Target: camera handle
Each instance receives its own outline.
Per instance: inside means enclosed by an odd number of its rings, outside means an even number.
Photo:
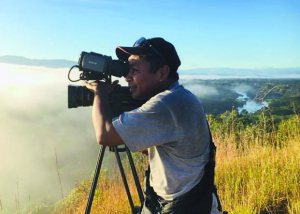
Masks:
[[[120,152],[126,152],[130,165],[135,183],[139,197],[141,204],[142,205],[144,201],[144,197],[135,166],[133,160],[130,150],[129,150],[126,145],[124,148],[120,148],[117,146],[113,146],[109,147],[110,151],[114,152],[116,157],[119,168],[122,178],[124,185],[128,198],[131,209],[133,214],[137,214],[138,212],[139,207],[134,207],[134,205],[126,177],[124,170],[119,153]],[[100,146],[100,148],[97,162],[96,167],[94,174],[93,181],[91,187],[89,196],[85,212],[85,214],[90,214],[91,209],[95,191],[97,184],[105,152],[106,147],[104,146]]]

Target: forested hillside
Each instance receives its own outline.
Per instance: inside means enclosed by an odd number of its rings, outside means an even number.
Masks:
[[[217,115],[227,111],[241,107],[245,104],[245,101],[237,99],[240,95],[239,93],[247,93],[250,99],[252,99],[257,102],[267,101],[268,103],[270,111],[273,115],[285,116],[300,112],[300,79],[221,79],[219,80],[186,80],[182,82],[185,87],[191,89],[199,98],[202,102],[205,110],[207,114]]]

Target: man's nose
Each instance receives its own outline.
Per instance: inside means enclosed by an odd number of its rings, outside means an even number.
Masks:
[[[130,68],[130,71],[128,73],[125,78],[126,82],[128,82],[132,81],[132,73]]]

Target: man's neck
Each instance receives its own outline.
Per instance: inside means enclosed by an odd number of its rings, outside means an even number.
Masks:
[[[156,95],[169,89],[171,85],[175,83],[176,82],[178,81],[176,80],[169,79],[165,80],[164,82],[162,82],[158,85],[157,86],[156,90],[152,92],[155,92],[146,99],[150,99],[152,97],[156,96]]]
[[[166,80],[160,84],[159,88],[158,89],[156,94],[157,94],[169,89],[172,84],[176,82],[176,80],[168,79]]]
[[[163,88],[166,88],[162,91],[169,89],[171,85],[175,83],[176,81],[177,83],[177,80],[169,79],[167,79],[165,83],[165,87]]]

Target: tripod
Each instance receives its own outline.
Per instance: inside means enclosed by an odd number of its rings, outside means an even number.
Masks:
[[[128,184],[124,170],[119,153],[120,152],[126,152],[130,165],[133,176],[137,190],[141,204],[142,205],[144,201],[144,198],[140,183],[138,177],[137,173],[132,157],[130,150],[129,150],[126,145],[125,147],[124,147],[113,146],[109,147],[110,151],[115,153],[115,154],[119,168],[122,178],[124,185],[128,198],[131,209],[133,214],[137,214],[138,212],[138,208],[140,207],[135,207],[132,198],[129,188]],[[107,146],[100,146],[100,149],[94,175],[86,208],[85,213],[86,214],[90,214],[91,209],[95,191],[97,184],[105,151],[106,147]]]

